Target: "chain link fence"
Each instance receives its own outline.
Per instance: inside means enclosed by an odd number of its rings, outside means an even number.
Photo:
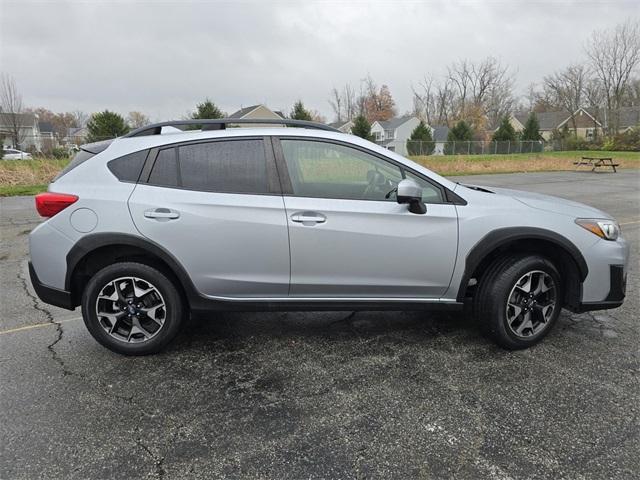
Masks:
[[[407,141],[407,153],[412,156],[431,155],[477,155],[500,154],[538,153],[548,149],[543,141],[517,141],[449,141],[447,142]]]

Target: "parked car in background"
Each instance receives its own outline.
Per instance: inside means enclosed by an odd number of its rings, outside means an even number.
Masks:
[[[3,149],[3,153],[2,160],[10,160],[31,159],[32,157],[31,153],[21,151],[16,149]]]
[[[36,201],[37,212],[48,219],[30,232],[30,276],[36,292],[44,302],[70,309],[81,306],[86,327],[98,342],[114,351],[132,356],[157,352],[176,336],[187,312],[218,310],[356,310],[461,309],[468,303],[484,332],[505,349],[521,349],[537,344],[554,326],[562,308],[577,312],[620,307],[625,296],[629,247],[613,217],[595,208],[558,198],[504,189],[457,184],[387,149],[360,138],[312,122],[253,120],[306,128],[227,128],[241,120],[197,120],[204,130],[179,131],[169,126],[185,126],[193,121],[168,122],[144,127],[115,140],[86,145]]]

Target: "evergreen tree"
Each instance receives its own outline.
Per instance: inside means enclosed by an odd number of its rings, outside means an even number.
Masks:
[[[196,110],[190,114],[190,119],[218,119],[223,118],[227,115],[219,109],[209,98],[206,98],[205,101],[196,105]],[[187,130],[201,129],[202,125],[195,124],[189,126]]]
[[[412,132],[407,143],[407,151],[409,155],[430,155],[434,150],[435,146],[431,132],[431,128],[427,126],[425,122],[421,120],[417,127]]]
[[[87,128],[88,132],[87,139],[89,143],[117,137],[128,133],[129,129],[125,120],[122,116],[116,113],[105,110],[105,111],[93,114],[87,124]]]
[[[470,125],[465,122],[464,120],[460,120],[454,127],[450,129],[448,134],[447,141],[471,141],[473,138],[473,131]]]
[[[373,138],[371,132],[371,125],[368,121],[365,116],[361,114],[356,117],[353,122],[354,122],[351,132],[354,135],[358,136],[367,140],[372,140]]]
[[[469,145],[467,142],[473,141],[473,130],[470,125],[463,120],[460,120],[454,127],[450,129],[447,138],[447,143],[445,146],[445,154],[467,153],[469,150]]]
[[[506,142],[507,141],[516,141],[516,133],[510,121],[509,116],[504,116],[498,128],[494,133],[492,139],[494,141]]]
[[[196,109],[191,115],[191,119],[215,119],[224,118],[225,115],[208,97],[205,101],[196,105]]]
[[[302,101],[298,100],[295,104],[290,114],[290,118],[296,120],[301,120],[312,121],[313,119],[311,113],[307,110],[306,110]]]
[[[539,128],[539,123],[536,114],[533,112],[531,112],[528,117],[523,129],[522,134],[522,140],[527,141],[537,141],[541,139]]]

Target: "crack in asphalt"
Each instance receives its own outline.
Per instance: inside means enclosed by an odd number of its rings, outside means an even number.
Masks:
[[[17,276],[25,293],[30,300],[34,309],[42,313],[47,321],[56,327],[56,337],[53,342],[47,345],[47,348],[51,354],[52,358],[61,368],[63,376],[73,375],[72,371],[68,369],[64,361],[55,349],[55,347],[62,339],[64,333],[62,324],[55,320],[52,313],[46,308],[40,305],[39,299],[29,291],[26,279],[19,269]]]
[[[165,460],[165,456],[159,456],[153,453],[149,447],[142,442],[141,438],[136,438],[135,442],[140,448],[146,452],[148,456],[152,458],[155,468],[155,474],[157,478],[163,478],[166,473],[163,465]]]

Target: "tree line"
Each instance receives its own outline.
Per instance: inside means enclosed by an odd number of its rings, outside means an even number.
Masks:
[[[581,107],[591,108],[610,132],[617,133],[620,120],[619,112],[622,107],[640,105],[640,78],[637,73],[640,62],[640,22],[629,21],[609,30],[594,31],[584,43],[584,59],[542,78],[542,82],[530,84],[526,96],[519,98],[514,94],[515,72],[492,56],[478,61],[462,60],[451,63],[441,77],[426,75],[412,87],[412,108],[405,113],[417,116],[423,122],[413,137],[427,142],[432,132],[425,126],[444,125],[449,127],[451,140],[474,140],[492,130],[494,140],[511,139],[515,133],[508,120],[513,112],[531,112],[520,139],[539,140],[536,113],[560,110],[569,112],[574,129],[577,125],[572,114]],[[23,113],[36,113],[41,121],[50,122],[57,140],[61,142],[72,128],[87,127],[87,141],[93,141],[118,136],[150,123],[149,117],[140,111],[131,111],[126,117],[108,110],[88,115],[80,111],[55,113],[45,108],[23,108],[22,99],[13,78],[3,74],[0,80],[0,112]],[[396,103],[387,84],[380,85],[368,74],[357,86],[348,83],[332,89],[328,100],[336,122],[353,121],[351,132],[364,138],[371,138],[371,123],[387,120],[398,115]],[[224,118],[226,114],[207,98],[186,115],[187,119]],[[308,109],[301,100],[297,100],[287,118],[327,122],[318,112]],[[15,145],[20,144],[24,132],[14,114],[12,122],[3,134],[12,137]]]

